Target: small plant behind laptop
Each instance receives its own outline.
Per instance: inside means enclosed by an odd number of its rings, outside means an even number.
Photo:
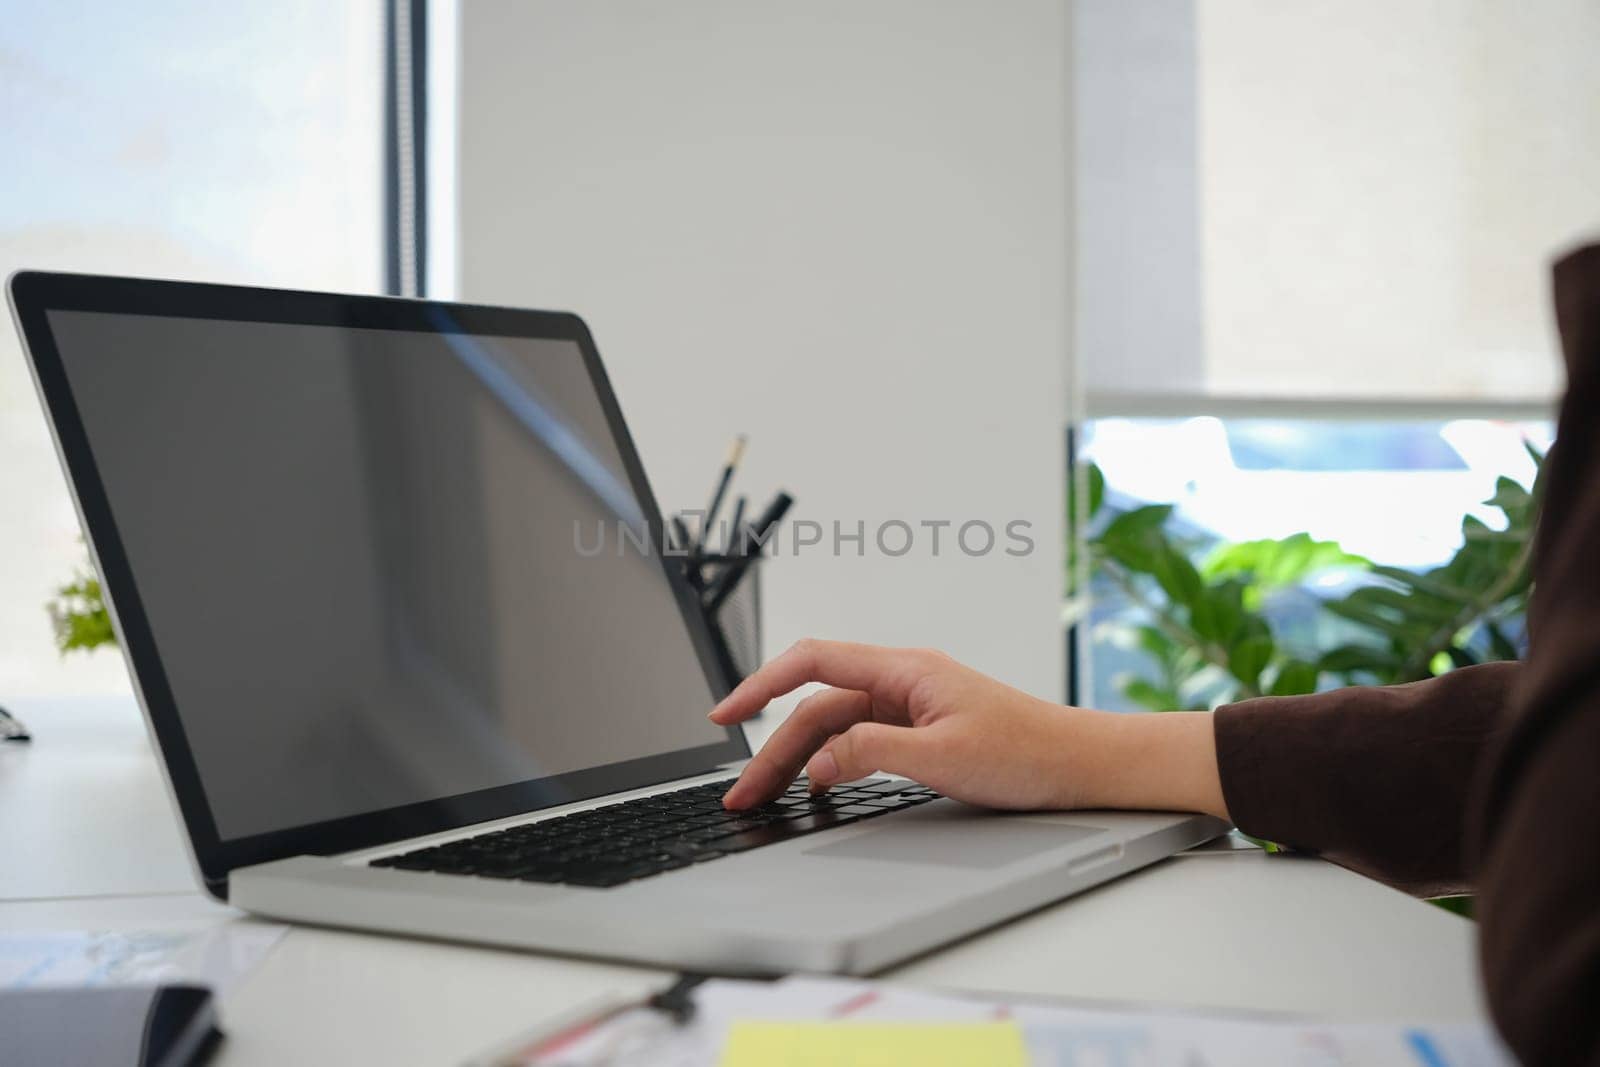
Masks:
[[[103,645],[116,645],[116,640],[102,594],[100,581],[87,565],[69,582],[58,588],[55,597],[45,606],[54,631],[56,644],[63,654],[76,650],[88,651]]]
[[[1539,492],[1502,476],[1487,504],[1504,514],[1505,528],[1496,530],[1470,514],[1461,521],[1463,544],[1446,564],[1420,572],[1374,564],[1306,534],[1232,544],[1202,544],[1172,530],[1173,506],[1157,504],[1121,511],[1105,506],[1104,476],[1093,466],[1086,468],[1089,573],[1122,593],[1132,610],[1112,623],[1120,639],[1141,651],[1148,669],[1118,678],[1118,688],[1131,703],[1156,711],[1203,708],[1263,695],[1298,695],[1349,684],[1391,684],[1428,678],[1459,666],[1518,658],[1531,582],[1529,567]],[[1271,616],[1272,601],[1285,595],[1309,596],[1339,624],[1291,634]],[[1361,581],[1348,593],[1330,598],[1316,595],[1309,583],[1337,570]],[[1542,476],[1543,454],[1528,448]]]

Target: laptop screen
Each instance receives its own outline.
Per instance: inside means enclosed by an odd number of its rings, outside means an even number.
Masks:
[[[578,343],[568,340],[52,309],[50,327],[220,840],[225,841],[727,742],[728,734],[705,719],[715,696],[662,562],[644,535],[644,513]]]

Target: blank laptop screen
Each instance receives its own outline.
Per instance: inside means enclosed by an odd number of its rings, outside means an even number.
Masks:
[[[577,344],[567,341],[62,311],[48,317],[131,570],[221,837],[227,840],[727,741],[705,718],[714,696],[660,560],[622,532],[643,530],[643,514]]]

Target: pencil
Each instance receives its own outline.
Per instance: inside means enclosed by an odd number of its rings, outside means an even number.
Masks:
[[[717,481],[711,500],[701,524],[699,540],[696,546],[696,554],[703,553],[708,543],[710,532],[731,479],[742,457],[747,441],[746,435],[740,434],[734,440],[730,446],[728,454]]]

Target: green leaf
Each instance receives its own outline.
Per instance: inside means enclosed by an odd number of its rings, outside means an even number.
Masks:
[[[1427,902],[1444,910],[1468,919],[1473,919],[1475,914],[1474,897],[1470,895],[1461,895],[1443,897],[1429,898]]]
[[[1510,515],[1523,512],[1531,503],[1531,496],[1524,487],[1509,477],[1501,476],[1496,480],[1496,488],[1493,496],[1483,503],[1496,507]]]
[[[1160,662],[1165,662],[1175,656],[1179,650],[1175,642],[1157,626],[1142,625],[1132,629],[1136,636],[1136,646]]]
[[[1385,566],[1372,566],[1372,573],[1402,585],[1456,605],[1464,605],[1473,599],[1472,592],[1440,578],[1443,568],[1424,574],[1400,568]]]
[[[1269,691],[1269,695],[1280,696],[1302,695],[1316,692],[1320,672],[1316,665],[1299,660],[1291,659],[1281,667]]]
[[[1302,532],[1280,540],[1264,539],[1220,546],[1202,563],[1201,572],[1206,578],[1240,577],[1248,579],[1268,589],[1276,589],[1300,583],[1314,573],[1338,567],[1365,567],[1370,564],[1362,557],[1346,553],[1336,542],[1315,540],[1309,534]]]
[[[1402,624],[1386,614],[1359,603],[1331,602],[1324,606],[1332,613],[1368,629],[1373,630],[1402,642],[1413,640],[1423,635],[1419,634],[1413,629]]]
[[[1393,637],[1404,644],[1427,639],[1439,623],[1451,617],[1448,607],[1442,607],[1436,603],[1430,604],[1422,598],[1405,596],[1387,588],[1370,586],[1358,589],[1342,600],[1326,602],[1324,607],[1334,614]]]
[[[1357,591],[1352,596],[1373,607],[1390,611],[1399,620],[1417,622],[1430,628],[1457,618],[1461,610],[1461,604],[1420,593],[1405,594],[1382,586],[1372,586]]]
[[[1168,542],[1163,539],[1153,553],[1151,572],[1163,590],[1175,604],[1191,608],[1201,595],[1203,586],[1200,575],[1188,558]]]
[[[1258,690],[1261,673],[1271,661],[1277,649],[1271,637],[1253,636],[1242,640],[1228,650],[1228,671],[1243,684]]]
[[[1468,542],[1508,542],[1519,546],[1526,540],[1523,534],[1514,529],[1494,530],[1475,516],[1469,515],[1462,520],[1462,531],[1464,540]]]
[[[1239,634],[1246,616],[1243,601],[1243,585],[1236,580],[1230,579],[1213,586],[1205,587],[1191,608],[1190,623],[1192,629],[1201,637],[1225,647],[1231,645]]]
[[[1144,544],[1152,534],[1160,534],[1161,530],[1173,511],[1173,505],[1146,505],[1116,515],[1096,540],[1109,547],[1132,543]]]
[[[1105,481],[1103,473],[1096,463],[1087,464],[1086,472],[1087,492],[1087,509],[1090,520],[1095,517],[1104,503],[1105,489]]]
[[[1485,630],[1489,643],[1490,650],[1493,657],[1498,660],[1515,660],[1519,658],[1517,649],[1509,638],[1495,621],[1489,619],[1485,624]]]
[[[1136,539],[1153,529],[1157,529],[1164,525],[1174,509],[1169,503],[1159,505],[1147,505],[1121,513],[1113,520],[1102,535],[1102,540]]]
[[[1525,449],[1534,461],[1536,469],[1535,477],[1533,483],[1530,487],[1530,493],[1535,503],[1535,511],[1543,499],[1543,493],[1546,475],[1548,468],[1545,462],[1548,454],[1539,452],[1525,437],[1523,443]]]
[[[1324,653],[1317,662],[1317,670],[1321,671],[1343,673],[1363,671],[1381,676],[1399,669],[1404,664],[1399,657],[1387,650],[1359,644],[1344,644]]]
[[[1149,505],[1117,515],[1093,543],[1127,568],[1138,573],[1150,574],[1157,565],[1167,543],[1162,527],[1173,510],[1171,505]]]
[[[1134,678],[1125,680],[1121,684],[1121,689],[1124,696],[1131,701],[1153,711],[1169,711],[1182,705],[1176,693],[1158,687],[1143,679]]]

